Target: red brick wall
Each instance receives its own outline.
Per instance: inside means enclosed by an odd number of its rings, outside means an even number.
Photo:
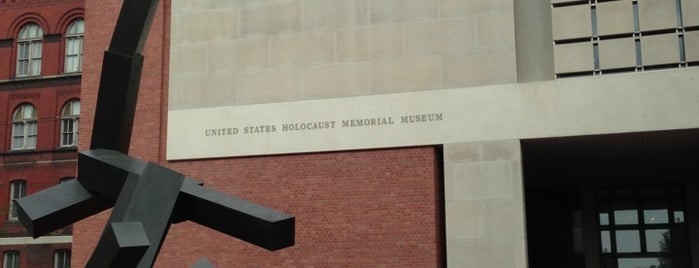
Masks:
[[[156,267],[188,267],[204,256],[218,267],[431,267],[440,266],[443,240],[441,234],[442,219],[439,150],[430,147],[270,156],[173,162],[167,162],[164,158],[166,137],[169,1],[164,1],[159,7],[144,53],[146,58],[131,148],[131,155],[147,160],[159,162],[204,182],[209,187],[292,214],[296,217],[296,246],[275,252],[270,252],[189,222],[173,225],[160,253]],[[84,71],[82,93],[82,132],[81,148],[87,148],[89,143],[87,136],[91,128],[103,51],[107,47],[121,1],[115,0],[86,0],[86,37]],[[100,235],[108,216],[106,212],[79,222],[74,229],[73,266],[81,267],[85,265]]]

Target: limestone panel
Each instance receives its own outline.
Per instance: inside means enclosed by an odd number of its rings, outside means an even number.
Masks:
[[[191,13],[181,16],[179,26],[182,32],[178,34],[180,39],[186,42],[202,42],[220,39],[228,39],[237,37],[237,12],[233,8],[229,9],[224,9],[213,11],[197,13]]]
[[[489,51],[485,52],[469,53],[461,55],[451,55],[445,58],[444,69],[444,78],[446,86],[455,87],[459,87],[514,83],[517,79],[517,75],[516,56],[514,51],[507,50],[505,51]]]
[[[372,76],[371,85],[374,93],[386,93],[436,89],[443,86],[443,81],[441,72],[442,64],[442,56],[423,56],[394,60],[378,60],[373,62],[372,69]]]
[[[171,71],[176,74],[202,74],[207,72],[208,62],[208,47],[203,43],[192,45],[172,46],[170,51],[171,57],[171,64],[170,62]]]
[[[208,54],[208,58],[211,59],[208,63],[208,71],[213,73],[218,72],[236,72],[256,70],[265,68],[269,66],[269,47],[270,37],[252,37],[254,38],[237,39],[229,41],[213,42],[209,44]]]
[[[523,268],[527,267],[526,252],[526,240],[521,238],[514,238],[510,239],[474,239],[452,240],[447,240],[447,267],[477,267],[500,268]]]
[[[388,24],[384,25],[366,27],[350,30],[343,30],[337,31],[337,57],[339,62],[374,59],[389,59],[402,57],[403,53],[403,31],[400,24]]]
[[[303,2],[303,27],[304,31],[320,29],[331,29],[364,25],[368,24],[368,0],[326,1],[328,0],[308,0]]]
[[[170,109],[177,109],[198,108],[203,104],[200,99],[202,95],[206,94],[205,90],[207,89],[208,77],[204,75],[179,75],[181,76],[171,77],[169,99],[169,105]]]
[[[643,31],[661,29],[670,29],[678,27],[675,0],[639,0],[638,3],[640,29]]]
[[[275,0],[267,4],[255,5],[245,5],[241,7],[240,16],[240,36],[261,35],[288,33],[298,32],[301,27],[301,9],[300,0]]]
[[[362,61],[364,62],[355,62],[338,64],[314,66],[306,68],[302,71],[304,98],[311,99],[365,95],[370,94],[370,62]]]
[[[378,24],[421,19],[434,18],[438,16],[439,1],[431,0],[414,0],[410,1],[398,0],[370,0],[370,20],[371,24]]]
[[[685,43],[685,49],[686,57],[687,61],[699,61],[699,31],[693,31],[689,32],[686,32],[685,35],[684,39]]]
[[[633,38],[624,38],[620,39],[603,40],[599,43],[599,47],[600,69],[610,69],[626,67],[632,67],[636,66],[636,61],[635,44]]]
[[[445,205],[445,210],[446,232],[448,238],[455,239],[472,239],[485,237],[486,231],[486,220],[484,216],[486,207],[485,201],[462,201],[452,202],[448,201]]]
[[[477,18],[477,48],[481,51],[497,49],[503,49],[512,50],[515,48],[514,15],[511,11],[504,13],[493,13],[478,15]]]
[[[604,35],[624,33],[632,33],[634,29],[633,6],[631,0],[623,0],[621,1],[603,2],[597,4],[596,13],[597,11],[597,27],[598,35]]]
[[[574,6],[554,8],[552,11],[552,16],[553,36],[554,40],[566,39],[571,38],[588,37],[592,35],[591,26],[591,11],[589,5],[583,5],[579,6]]]
[[[405,42],[406,52],[407,56],[434,54],[459,53],[463,53],[467,51],[473,51],[475,47],[476,34],[472,18],[454,18],[452,19],[445,19],[429,20],[405,24]]]
[[[682,8],[683,24],[686,28],[686,26],[699,26],[699,1],[693,0],[682,0],[681,2]]]
[[[514,198],[518,195],[512,172],[512,165],[511,161],[488,161],[484,162],[458,163],[451,166],[453,170],[454,179],[453,186],[455,200],[474,200],[491,199]]]
[[[642,59],[643,65],[650,65],[670,63],[679,63],[679,42],[676,34],[664,34],[662,35],[642,36],[641,41]]]
[[[482,160],[487,161],[510,160],[521,160],[521,151],[520,144],[518,140],[508,140],[506,141],[487,141],[481,143],[482,156]]]
[[[583,71],[594,70],[594,59],[592,51],[592,44],[586,42],[584,43],[563,44],[554,46],[554,63],[556,72],[561,73]]]
[[[512,238],[517,237],[524,238],[526,230],[525,231],[524,202],[522,198],[513,198],[511,199],[496,199],[484,201],[484,206],[482,218],[484,219],[485,229],[485,236],[489,238]]]
[[[450,162],[477,162],[483,160],[482,143],[480,142],[469,142],[467,143],[463,143],[449,144],[448,146],[444,146],[444,155],[445,159],[449,159]]]
[[[478,14],[498,12],[509,11],[513,11],[513,1],[509,0],[472,1],[455,0],[443,0],[440,7],[441,11],[441,16],[468,16]]]
[[[313,64],[329,63],[334,61],[335,54],[334,39],[334,33],[330,31],[321,31],[317,32],[311,32],[288,35],[274,36],[271,41],[271,64],[274,67],[289,66],[297,66]]]
[[[239,104],[246,104],[263,103],[296,100],[300,99],[302,94],[300,87],[301,79],[300,71],[297,69],[275,69],[250,73],[245,73],[238,75],[238,85],[237,83],[238,93],[237,95]]]

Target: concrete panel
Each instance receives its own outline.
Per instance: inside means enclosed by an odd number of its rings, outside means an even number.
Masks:
[[[368,0],[326,1],[328,0],[307,0],[303,2],[303,31],[323,29],[331,29],[351,27],[355,27],[361,25],[366,25],[368,22]]]
[[[518,189],[515,189],[515,185],[511,161],[487,161],[485,162],[459,163],[450,166],[453,169],[454,181],[453,185],[454,189],[454,200],[472,200],[493,199],[514,198],[518,196]]]
[[[321,31],[319,32],[311,32],[288,35],[273,36],[271,42],[271,67],[278,67],[301,66],[305,65],[328,63],[334,62],[335,56],[335,50],[334,33],[331,31]]]
[[[516,55],[512,50],[505,51],[495,51],[470,53],[462,55],[457,55],[446,57],[444,61],[444,74],[445,84],[449,87],[477,86],[499,84],[514,83],[517,79],[517,72]]]
[[[389,24],[383,25],[366,27],[350,30],[340,30],[336,32],[337,46],[337,59],[341,62],[374,59],[391,59],[398,58],[403,56],[403,27],[399,24]]]
[[[699,61],[699,31],[693,31],[689,32],[686,32],[685,35],[684,39],[685,43],[685,49],[686,57],[687,61]]]
[[[181,39],[185,42],[201,42],[222,39],[228,39],[237,37],[237,18],[238,18],[236,10],[231,8],[199,13],[190,13],[182,17],[180,25],[181,33],[179,33]]]
[[[207,57],[212,60],[208,60],[208,72],[214,73],[219,72],[237,72],[259,70],[269,67],[269,51],[270,37],[252,37],[254,38],[237,39],[228,41],[210,42]]]
[[[613,39],[600,41],[599,46],[600,68],[603,69],[610,69],[626,67],[632,67],[636,66],[635,42],[633,38],[625,38],[621,39]]]
[[[591,23],[591,8],[587,5],[582,5],[578,6],[574,6],[554,8],[552,11],[552,16],[553,36],[554,40],[566,39],[571,38],[588,37],[592,36]]]
[[[438,16],[439,8],[439,1],[429,0],[414,0],[410,1],[398,0],[370,0],[370,24],[378,24],[398,22],[413,20],[435,18]]]
[[[292,33],[300,31],[301,27],[301,9],[300,0],[275,0],[267,4],[251,5],[243,5],[240,9],[240,36],[264,35],[288,33]]]
[[[292,100],[298,100],[302,98],[301,83],[301,75],[299,69],[275,69],[271,70],[249,73],[243,73],[238,76],[238,104],[248,104],[285,101]]]
[[[423,56],[394,60],[377,60],[372,63],[372,76],[371,85],[373,93],[386,93],[412,91],[441,88],[443,86],[442,71],[442,56]]]
[[[526,244],[526,240],[519,238],[511,239],[477,239],[447,240],[447,267],[477,267],[500,268],[527,268]]]
[[[440,15],[444,17],[457,16],[469,16],[477,14],[491,13],[495,13],[513,10],[513,0],[501,0],[479,1],[450,0],[443,0],[440,7],[441,11]]]
[[[540,1],[514,0],[515,12],[515,31],[517,59],[517,80],[520,82],[526,82],[548,80],[554,79],[554,60],[553,55],[552,17],[550,4],[545,1]]]
[[[405,24],[405,44],[407,56],[438,54],[459,53],[470,52],[474,50],[476,40],[481,40],[480,30],[477,38],[473,19],[469,18],[455,18],[453,19],[445,19],[429,20],[418,22]],[[502,24],[506,26],[512,24]]]
[[[335,97],[348,96],[367,95],[371,93],[370,88],[370,62],[353,62],[349,63],[327,65],[322,65],[305,68],[302,72],[304,98],[309,99],[315,99]]]
[[[198,74],[203,74],[208,72],[208,46],[204,43],[198,43],[200,44],[191,45],[173,46],[170,51],[171,67],[171,71],[174,77],[181,74],[193,75]]]
[[[477,30],[477,47],[479,51],[498,50],[513,50],[515,47],[515,38],[514,15],[512,12],[506,12],[504,13],[493,13],[478,15],[476,24]]]
[[[526,231],[525,224],[525,208],[523,199],[519,198],[514,198],[510,199],[498,199],[483,201],[484,204],[483,215],[480,216],[484,219],[485,236],[489,238],[520,238],[524,239]]]
[[[638,3],[640,26],[641,31],[663,29],[673,29],[678,27],[675,0],[640,0]]]
[[[682,8],[683,24],[685,27],[690,26],[699,26],[699,16],[696,14],[699,14],[699,1],[693,0],[682,0]]]
[[[486,213],[486,202],[480,201],[460,201],[456,202],[446,201],[445,208],[446,233],[447,237],[453,240],[458,239],[469,239],[484,238],[486,235],[486,219],[484,216]]]
[[[679,63],[679,46],[678,35],[674,34],[669,34],[646,36],[642,36],[641,41],[642,59],[643,65],[650,65],[670,63]]]
[[[556,73],[560,73],[584,71],[590,71],[594,69],[593,47],[591,43],[584,42],[586,43],[579,43],[556,45],[554,47],[554,62]]]
[[[597,23],[598,35],[604,35],[624,33],[632,33],[634,29],[633,8],[632,1],[628,0],[624,0],[620,1],[617,1],[598,3],[596,11],[597,13]]]

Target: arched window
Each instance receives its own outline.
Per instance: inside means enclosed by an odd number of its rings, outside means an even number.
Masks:
[[[35,108],[30,104],[23,104],[15,110],[12,121],[12,143],[11,150],[24,150],[35,149],[37,140],[37,113]]]
[[[70,250],[64,249],[59,249],[54,252],[54,263],[53,267],[56,268],[69,268],[70,266],[71,258],[71,254]]]
[[[73,147],[77,146],[79,127],[80,104],[79,100],[73,100],[64,105],[61,114],[61,130],[60,147]]]
[[[3,268],[19,268],[19,252],[17,251],[5,251],[3,254]]]
[[[80,72],[82,68],[81,69],[81,65],[83,54],[83,46],[84,24],[84,19],[77,19],[70,24],[66,32],[65,57],[64,72],[67,73]]]
[[[17,58],[17,77],[32,76],[38,76],[41,72],[42,48],[42,44],[43,32],[39,25],[31,23],[25,26],[21,29],[18,37]]]
[[[14,200],[24,197],[26,193],[26,180],[15,180],[10,182],[9,204],[8,219],[11,220],[18,220],[18,208]]]

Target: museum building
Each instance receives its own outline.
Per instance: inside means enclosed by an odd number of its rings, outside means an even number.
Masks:
[[[70,267],[71,257],[72,227],[68,226],[39,239],[33,239],[18,221],[18,209],[12,201],[75,177],[77,143],[79,134],[81,66],[84,28],[84,0],[42,1],[19,1],[1,0],[0,5],[0,141],[0,223],[0,248],[3,268],[30,267]]]
[[[273,253],[191,222],[173,224],[165,240],[155,267],[189,267],[204,257],[217,267],[521,267],[638,268],[699,267],[699,26],[699,0],[431,0],[417,1],[395,0],[258,0],[254,1],[168,0],[160,2],[144,51],[145,60],[130,150],[132,156],[161,164],[203,182],[205,186],[296,216],[296,244]],[[104,49],[108,46],[121,0],[86,0],[85,4],[86,40],[81,96],[81,133],[90,133]],[[74,224],[72,266],[84,267],[110,214],[105,212]],[[82,138],[78,148],[87,149],[90,140]]]

